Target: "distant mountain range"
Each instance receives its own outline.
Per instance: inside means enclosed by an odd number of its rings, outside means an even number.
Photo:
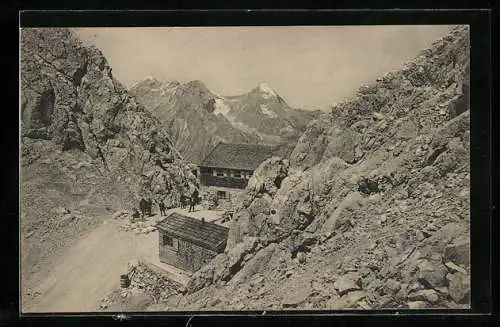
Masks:
[[[218,142],[265,144],[272,145],[295,143],[310,121],[319,117],[321,110],[312,111],[291,108],[268,84],[262,83],[248,93],[237,96],[222,96],[211,91],[200,81],[193,81],[183,84],[176,81],[163,82],[153,78],[149,78],[133,86],[130,90],[137,100],[153,113],[164,125],[168,129],[177,149],[183,154],[186,159],[194,163],[199,163]]]

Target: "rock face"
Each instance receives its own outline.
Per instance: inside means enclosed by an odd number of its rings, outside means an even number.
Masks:
[[[318,110],[314,111],[291,108],[281,96],[267,83],[262,83],[244,95],[220,98],[218,102],[218,107],[228,107],[226,115],[233,125],[243,130],[255,132],[265,138],[276,138],[284,140],[296,140],[304,131],[309,122],[319,117],[322,112]]]
[[[215,113],[216,96],[200,81],[193,81],[183,84],[172,82],[164,83],[154,79],[148,79],[131,87],[130,92],[147,108],[166,126],[175,143],[175,147],[182,153],[186,160],[198,164],[213,148],[220,141],[228,143],[258,143],[259,139],[256,135],[244,132],[232,126],[224,115]]]
[[[271,96],[257,88],[248,94],[232,97],[223,97],[212,92],[200,81],[193,81],[183,84],[176,81],[163,82],[150,78],[131,87],[130,92],[166,126],[174,141],[175,146],[188,161],[198,163],[209,153],[218,142],[235,143],[256,143],[273,145],[282,144],[286,147],[295,141],[305,128],[305,124],[318,116],[318,112],[312,112],[290,108],[277,94]]]
[[[51,228],[59,224],[60,217],[51,214],[51,209],[59,204],[79,210],[90,217],[97,217],[137,206],[140,197],[146,196],[165,201],[168,206],[178,202],[177,191],[196,184],[196,179],[173,145],[167,132],[156,118],[134,99],[113,76],[111,67],[98,49],[83,45],[68,29],[23,29],[21,33],[21,94],[22,208],[21,231],[37,230],[32,238],[32,243],[23,244],[23,267],[29,267],[36,271],[37,264],[64,243],[61,237],[72,238],[73,233],[78,233],[97,219],[81,219],[69,225],[72,231]]]
[[[240,309],[275,310],[286,308],[309,309],[329,309],[434,308],[465,307],[470,303],[469,246],[470,199],[468,194],[470,175],[468,84],[469,78],[469,32],[467,27],[452,28],[449,35],[439,40],[401,71],[387,74],[371,85],[360,88],[356,97],[335,107],[332,113],[309,124],[289,159],[271,158],[262,164],[251,179],[235,210],[226,250],[193,276],[187,293],[179,305],[179,309],[188,303],[192,308],[236,310]],[[204,298],[217,298],[221,301],[211,305]]]

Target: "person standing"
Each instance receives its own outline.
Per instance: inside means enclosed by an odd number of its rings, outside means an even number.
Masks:
[[[185,209],[186,203],[186,195],[185,197],[184,193],[181,193],[180,198],[181,205],[181,209]]]
[[[191,196],[190,203],[189,212],[194,212],[195,210],[195,206],[198,200],[198,191],[199,190],[195,189],[192,194]]]

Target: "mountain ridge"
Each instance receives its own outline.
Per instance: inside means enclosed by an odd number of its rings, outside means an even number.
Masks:
[[[176,143],[175,144],[189,161],[197,163],[219,142],[232,143],[254,143],[274,145],[293,142],[297,140],[300,133],[296,128],[306,128],[300,122],[302,118],[310,120],[316,117],[319,113],[304,113],[299,109],[293,109],[288,107],[277,93],[266,84],[262,83],[249,92],[260,92],[257,96],[267,100],[271,98],[279,99],[287,106],[277,113],[269,110],[264,104],[260,104],[259,111],[255,111],[251,106],[247,121],[241,121],[234,113],[241,104],[240,99],[246,95],[228,98],[213,92],[200,80],[194,80],[183,83],[175,81],[163,81],[153,78],[135,84],[130,90],[141,103],[152,111],[167,127]],[[288,133],[277,133],[275,128],[263,129],[260,120],[264,114],[269,119],[268,124],[282,126],[287,123]]]

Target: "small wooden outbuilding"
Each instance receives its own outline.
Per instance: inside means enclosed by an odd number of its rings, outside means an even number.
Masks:
[[[159,256],[161,262],[192,272],[196,271],[225,249],[229,230],[228,228],[220,225],[173,212],[163,220],[158,223],[157,227],[159,234]]]

